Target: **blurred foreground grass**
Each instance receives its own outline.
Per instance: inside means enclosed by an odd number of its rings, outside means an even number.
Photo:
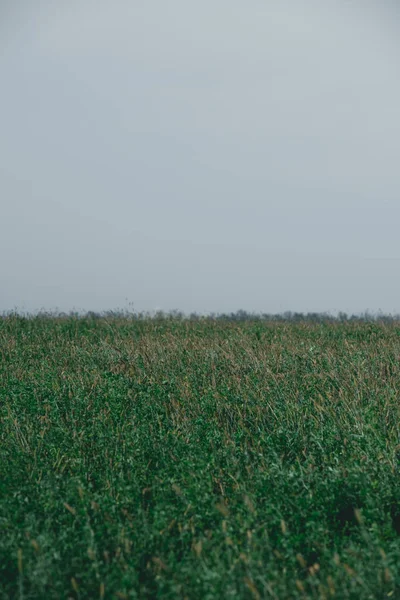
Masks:
[[[400,325],[372,323],[300,324],[202,321],[71,318],[26,318],[11,316],[0,321],[0,598],[186,598],[190,599],[249,598],[400,598],[400,407]]]

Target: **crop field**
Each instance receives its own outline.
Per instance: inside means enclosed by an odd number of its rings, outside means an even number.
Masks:
[[[400,324],[395,322],[291,323],[280,322],[118,318],[34,317],[9,316],[0,319],[0,599],[154,598],[199,600],[232,598],[400,599]]]

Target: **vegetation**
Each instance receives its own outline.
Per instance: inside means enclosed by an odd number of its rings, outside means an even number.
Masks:
[[[339,319],[306,320],[253,318],[135,318],[91,315],[28,318],[10,314],[0,320],[0,598],[178,598],[199,599],[242,598],[336,598],[341,599],[400,598],[400,515],[399,446],[400,326],[395,320]]]

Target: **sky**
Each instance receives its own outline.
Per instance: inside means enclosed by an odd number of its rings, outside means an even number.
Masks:
[[[27,1],[2,0],[0,8],[0,311],[75,310],[178,310],[201,313],[243,310],[273,313],[288,311],[400,312],[400,5],[392,0],[245,0],[115,0]]]

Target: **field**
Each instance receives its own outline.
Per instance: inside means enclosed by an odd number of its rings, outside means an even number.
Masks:
[[[251,599],[323,598],[358,599],[400,598],[400,323],[301,323],[165,319],[20,317],[12,315],[0,321],[0,599],[124,598]]]

